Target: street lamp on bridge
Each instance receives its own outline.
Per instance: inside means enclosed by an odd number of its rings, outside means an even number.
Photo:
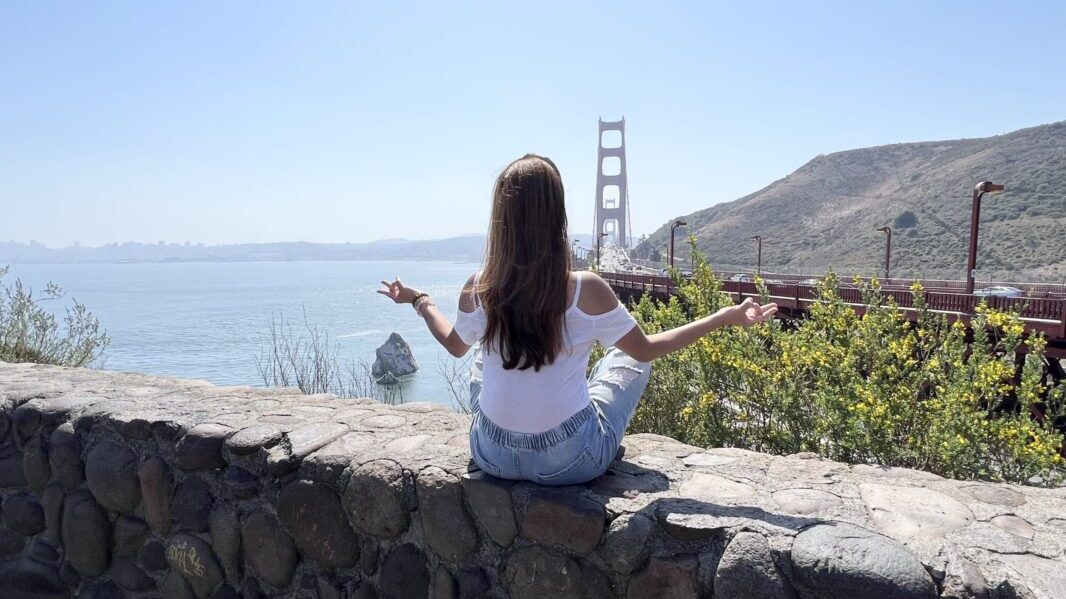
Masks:
[[[988,180],[975,185],[973,196],[967,270],[967,278],[966,293],[973,293],[976,273],[976,258],[981,200],[985,194],[996,194],[1001,192],[1005,189],[1004,185],[992,183]]]
[[[597,269],[599,268],[601,259],[602,241],[604,237],[608,236],[608,233],[604,232],[600,232],[596,240],[596,263]]]
[[[875,229],[875,231],[883,232],[887,234],[886,241],[885,259],[884,268],[884,277],[886,284],[890,277],[891,242],[892,236],[892,229],[888,226],[885,226]]]
[[[761,254],[762,240],[760,235],[757,235],[750,238],[757,241],[757,269],[756,274],[761,276]]]
[[[675,235],[676,229],[683,226],[687,226],[687,222],[678,220],[671,224],[670,233],[669,263],[671,268],[672,268],[674,264],[674,259]]]

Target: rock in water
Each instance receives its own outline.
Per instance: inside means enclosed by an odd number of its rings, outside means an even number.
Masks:
[[[394,332],[383,345],[376,350],[376,359],[372,367],[372,374],[379,382],[383,380],[395,382],[396,378],[414,373],[418,368],[409,345],[405,342],[399,334]]]

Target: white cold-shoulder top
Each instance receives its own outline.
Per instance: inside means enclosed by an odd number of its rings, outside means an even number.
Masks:
[[[585,314],[578,306],[583,273],[575,271],[576,283],[573,301],[564,314],[565,330],[562,349],[553,363],[542,366],[540,370],[505,370],[499,352],[483,347],[483,382],[478,402],[480,410],[490,421],[507,430],[522,433],[538,433],[552,429],[589,405],[589,398],[586,374],[591,350],[596,340],[609,348],[638,324],[622,303],[600,316]],[[465,344],[474,345],[484,335],[487,321],[485,311],[475,295],[473,312],[458,311],[454,328]]]

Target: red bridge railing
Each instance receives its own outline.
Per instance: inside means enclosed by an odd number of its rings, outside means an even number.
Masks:
[[[1017,298],[989,297],[984,298],[938,285],[934,288],[923,291],[926,304],[931,310],[947,313],[950,317],[968,320],[976,311],[977,306],[984,300],[989,307],[1017,312],[1028,329],[1045,333],[1051,342],[1066,343],[1066,297],[1055,297],[1064,291],[1055,285],[1030,285],[1027,292],[1030,296]],[[634,295],[650,294],[663,299],[676,292],[676,287],[667,276],[626,273],[601,273],[602,277],[618,292]],[[804,311],[808,305],[819,298],[815,286],[784,282],[766,284],[769,296],[786,312]],[[759,296],[754,282],[723,281],[723,291],[731,294],[736,301],[749,296]],[[912,310],[914,305],[913,293],[900,285],[894,285],[881,291],[883,296],[890,297],[903,309]],[[861,291],[853,286],[844,284],[837,289],[842,300],[860,310],[864,304]]]

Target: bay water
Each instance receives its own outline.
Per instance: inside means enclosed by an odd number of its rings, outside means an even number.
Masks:
[[[269,328],[273,318],[282,317],[300,334],[305,324],[325,330],[342,363],[373,363],[376,349],[395,331],[410,345],[420,370],[401,382],[403,400],[454,404],[440,368],[457,362],[439,345],[410,305],[398,305],[376,292],[382,280],[399,276],[404,283],[429,293],[448,318],[454,318],[460,287],[479,266],[474,263],[395,261],[329,262],[216,262],[92,264],[13,264],[4,280],[10,285],[17,278],[39,291],[51,280],[64,288],[66,303],[75,298],[98,317],[112,340],[98,368],[205,380],[222,385],[265,385],[256,366],[256,357],[269,347]],[[48,309],[62,313],[62,303],[52,303]]]

